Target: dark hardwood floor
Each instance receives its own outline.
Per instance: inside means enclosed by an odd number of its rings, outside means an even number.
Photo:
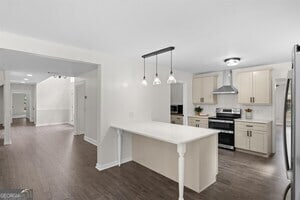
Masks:
[[[177,183],[166,178],[134,162],[129,163],[100,172],[95,169],[97,153],[96,147],[84,141],[82,136],[72,136],[73,127],[66,125],[39,127],[30,126],[26,123],[19,122],[12,127],[12,145],[6,146],[0,146],[0,188],[34,188],[34,198],[39,200],[46,199],[112,199],[123,200],[143,199],[147,200],[172,199],[177,199]],[[213,200],[281,200],[285,187],[288,183],[285,176],[281,143],[282,137],[279,131],[277,137],[277,154],[268,159],[237,152],[219,149],[219,174],[215,183],[199,194],[185,188],[185,199],[190,200],[194,199]]]

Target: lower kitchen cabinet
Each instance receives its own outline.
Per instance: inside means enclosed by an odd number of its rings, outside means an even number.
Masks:
[[[195,127],[208,128],[208,117],[204,116],[189,116],[188,119],[188,125],[191,126]]]
[[[266,123],[262,123],[248,122],[244,121],[242,122],[236,121],[235,124],[235,146],[237,150],[242,150],[251,153],[255,153],[259,155],[265,156],[269,156],[271,154],[272,140],[272,129],[271,127],[272,123],[270,122]]]
[[[183,125],[183,116],[181,115],[171,115],[171,122],[172,124],[176,124]]]

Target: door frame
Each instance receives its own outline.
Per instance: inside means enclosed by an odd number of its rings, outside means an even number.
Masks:
[[[81,135],[86,133],[86,115],[85,117],[86,111],[86,103],[84,100],[84,115],[83,113],[84,121],[84,125],[83,132],[80,132],[78,129],[78,125],[77,116],[78,112],[77,107],[78,102],[77,101],[77,95],[78,95],[76,91],[76,88],[79,86],[83,86],[84,90],[84,93],[86,93],[86,84],[84,80],[83,80],[76,82],[75,80],[74,89],[74,117],[73,115],[74,119],[74,135]],[[84,96],[86,96],[85,94]]]
[[[35,106],[33,104],[32,92],[29,90],[11,90],[11,124],[12,122],[13,117],[12,114],[13,113],[12,110],[13,103],[12,105],[13,99],[13,94],[24,94],[28,97],[27,102],[29,102],[29,120],[30,122],[34,122],[34,116],[33,118],[34,112],[34,108]],[[27,115],[25,115],[25,118],[27,118]]]

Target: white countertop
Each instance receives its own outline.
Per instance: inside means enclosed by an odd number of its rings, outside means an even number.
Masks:
[[[235,121],[240,122],[245,122],[260,123],[268,123],[272,122],[272,120],[264,119],[249,119],[241,118],[239,119],[235,119]]]
[[[136,134],[155,139],[170,143],[177,144],[187,143],[207,137],[216,134],[218,134],[218,130],[202,128],[198,128],[189,126],[179,125],[168,123],[159,122],[151,121],[146,122],[112,122],[111,127],[119,129]]]

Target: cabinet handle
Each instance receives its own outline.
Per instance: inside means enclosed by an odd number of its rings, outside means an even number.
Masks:
[[[255,103],[255,97],[253,97],[253,103]]]
[[[252,131],[250,131],[250,137],[252,137]]]
[[[251,125],[246,125],[246,127],[254,127]]]
[[[250,103],[252,103],[252,97],[250,97]]]
[[[247,135],[249,138],[249,131],[247,131]]]

